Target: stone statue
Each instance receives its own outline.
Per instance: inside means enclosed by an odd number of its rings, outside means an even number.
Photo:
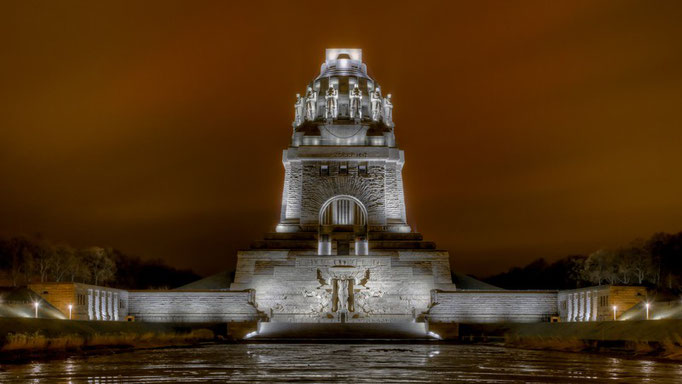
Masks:
[[[386,125],[391,126],[393,125],[392,118],[392,113],[393,105],[391,101],[391,94],[389,94],[384,98],[383,103],[383,119]]]
[[[325,96],[326,102],[326,119],[331,120],[337,118],[338,112],[338,92],[331,84],[327,91]]]
[[[350,118],[356,120],[360,120],[362,117],[362,92],[357,84],[355,84],[353,89],[350,92],[349,99],[350,97]]]
[[[337,311],[344,311],[344,312],[348,310],[349,288],[348,280],[344,279],[340,280],[337,280],[337,294],[338,302]]]
[[[376,121],[380,120],[382,104],[382,99],[380,87],[376,87],[374,91],[370,94],[371,108],[371,112],[372,120]]]
[[[295,127],[300,125],[303,121],[304,117],[304,101],[301,97],[300,94],[296,94],[295,111],[295,116],[294,125]]]
[[[306,112],[305,119],[310,121],[315,120],[316,115],[317,99],[317,92],[313,91],[314,90],[309,86],[306,95]]]

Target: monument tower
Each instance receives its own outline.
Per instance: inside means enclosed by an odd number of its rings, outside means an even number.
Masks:
[[[423,241],[421,234],[413,232],[407,223],[402,174],[405,156],[396,144],[391,94],[384,95],[378,83],[369,75],[360,49],[328,49],[319,75],[307,85],[304,95],[296,95],[291,143],[283,152],[284,180],[280,220],[275,232],[266,235],[264,240],[254,243],[250,249],[239,252],[236,274],[230,290],[253,289],[257,306],[271,322],[371,322],[416,321],[429,307],[431,289],[454,290],[450,274],[448,252],[436,250],[434,242]]]

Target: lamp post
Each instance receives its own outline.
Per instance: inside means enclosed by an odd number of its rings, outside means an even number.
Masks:
[[[649,320],[649,313],[650,303],[646,302],[648,303],[645,303],[646,311],[646,320]]]
[[[613,320],[616,321],[616,314],[617,306],[614,305],[613,308]]]
[[[39,302],[34,302],[35,314],[35,318],[38,318],[38,314]]]
[[[69,318],[71,321],[72,317],[72,311],[73,305],[71,304],[68,305],[69,314]]]

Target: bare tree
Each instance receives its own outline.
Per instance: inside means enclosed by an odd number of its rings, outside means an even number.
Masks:
[[[630,247],[628,250],[632,264],[632,270],[639,285],[641,285],[646,280],[648,276],[653,276],[655,272],[652,256],[646,247],[645,242],[641,239],[637,239],[631,243]]]
[[[22,238],[22,242],[24,242],[21,247],[20,250],[18,269],[23,277],[24,283],[29,284],[33,275],[35,271],[35,260],[33,255],[31,241],[27,238]]]
[[[586,280],[601,286],[601,283],[607,279],[607,250],[600,249],[590,254],[585,261],[583,267],[585,281]]]
[[[116,267],[114,262],[110,255],[111,252],[101,247],[91,247],[85,250],[85,263],[89,268],[91,279],[95,285],[101,284],[113,278],[116,271]]]
[[[48,274],[54,262],[55,255],[53,246],[47,241],[41,238],[37,238],[32,241],[31,250],[36,271],[39,275],[41,282],[45,282],[48,278]]]
[[[619,279],[621,283],[628,285],[634,273],[633,260],[632,254],[629,249],[625,248],[626,249],[620,249],[614,253],[614,263],[619,275]]]
[[[75,250],[67,244],[60,244],[55,247],[54,250],[50,265],[50,274],[53,280],[57,282],[60,282],[68,276],[69,270],[75,263],[73,259],[75,258]]]

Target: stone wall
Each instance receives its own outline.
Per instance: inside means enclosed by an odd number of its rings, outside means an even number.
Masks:
[[[401,172],[404,162],[403,152],[397,149],[381,147],[359,149],[355,147],[303,147],[284,150],[283,159],[285,177],[282,195],[282,207],[278,232],[285,232],[299,230],[317,230],[320,209],[330,198],[341,195],[347,195],[357,198],[367,209],[369,226],[375,230],[392,230],[404,231],[406,227],[405,207]],[[320,175],[320,165],[328,165],[328,175]],[[367,174],[360,174],[357,167],[361,164],[367,167]],[[340,164],[347,165],[347,174],[339,174]]]
[[[550,317],[557,315],[557,291],[551,291],[453,291],[449,292],[433,290],[432,295],[432,306],[428,313],[429,322],[493,323],[498,322],[536,322],[549,321]]]
[[[129,291],[129,314],[135,317],[135,321],[158,322],[217,322],[250,321],[258,319],[258,312],[253,304],[253,292],[247,291],[230,292],[226,291],[200,291],[188,290],[158,291],[147,290],[143,291]]]
[[[300,219],[301,211],[301,200],[302,178],[302,169],[301,162],[287,162],[285,169],[285,181],[283,197],[283,204],[285,204],[284,213],[284,220],[290,220],[292,219],[297,221]]]

